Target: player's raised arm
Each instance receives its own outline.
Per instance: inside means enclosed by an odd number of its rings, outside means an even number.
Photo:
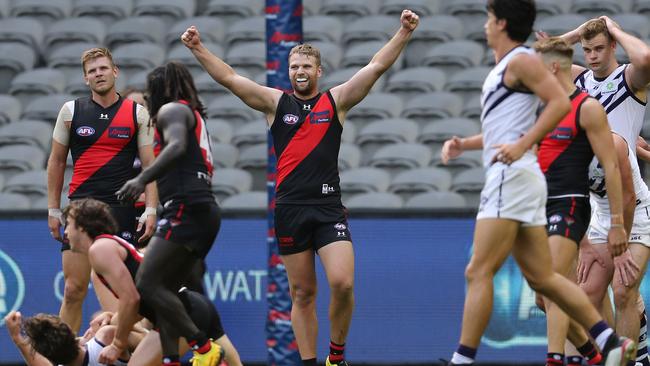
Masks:
[[[338,108],[339,115],[339,119],[343,121],[344,114],[363,99],[367,95],[374,84],[382,74],[392,66],[406,45],[412,34],[419,22],[419,16],[410,10],[404,10],[400,18],[401,24],[400,28],[390,41],[379,50],[370,61],[370,63],[357,72],[350,80],[338,86],[332,88],[331,92]]]
[[[272,121],[279,100],[282,95],[281,91],[276,89],[260,85],[251,80],[236,73],[234,69],[205,47],[201,41],[199,31],[195,26],[191,26],[181,35],[181,40],[201,64],[208,74],[216,81],[221,84],[232,92],[250,107],[266,114],[268,119]]]
[[[630,60],[630,65],[626,70],[627,82],[635,93],[642,92],[645,96],[645,90],[650,82],[650,48],[645,42],[630,34],[622,30],[618,24],[605,15],[599,18],[604,21],[607,27],[608,32],[617,43],[623,48]]]

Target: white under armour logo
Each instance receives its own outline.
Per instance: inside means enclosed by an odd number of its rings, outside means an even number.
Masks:
[[[303,104],[303,110],[311,110],[311,105],[307,104]]]
[[[108,114],[104,114],[100,113],[99,119],[108,120],[109,118],[108,119]]]

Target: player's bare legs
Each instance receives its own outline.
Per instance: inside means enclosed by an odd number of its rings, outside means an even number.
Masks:
[[[315,253],[311,250],[307,250],[299,253],[281,256],[283,262],[285,266],[290,287],[290,293],[292,301],[291,317],[292,323],[292,327],[298,346],[301,358],[305,360],[316,358],[316,344],[318,329],[315,302],[317,287],[315,268]]]
[[[621,335],[635,340],[639,338],[640,322],[639,312],[637,304],[637,300],[639,296],[639,287],[646,269],[648,260],[650,259],[650,249],[643,244],[635,243],[629,243],[629,249],[634,260],[640,268],[639,274],[636,280],[625,286],[621,280],[618,268],[614,271],[614,277],[612,281],[612,286],[614,293],[614,300],[616,312],[615,315],[616,332]]]
[[[66,250],[62,252],[62,263],[64,278],[64,295],[59,314],[60,318],[67,324],[68,324],[75,333],[79,333],[82,317],[82,305],[88,291],[88,286],[90,279],[91,266],[90,266],[87,255],[80,253],[76,253],[71,250]]]
[[[354,306],[354,294],[353,290],[354,280],[354,253],[352,243],[348,241],[341,241],[326,245],[318,251],[327,276],[330,289],[329,318],[330,322],[330,336],[332,341],[338,344],[344,344],[349,330]]]

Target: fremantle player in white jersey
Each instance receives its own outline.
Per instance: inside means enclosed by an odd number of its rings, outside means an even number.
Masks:
[[[481,338],[491,315],[494,286],[493,281],[494,275],[510,253],[514,256],[531,288],[547,297],[590,332],[604,356],[606,365],[625,365],[634,355],[636,347],[633,341],[619,337],[602,319],[585,294],[572,282],[552,270],[546,227],[545,210],[547,191],[545,178],[531,148],[553,129],[570,110],[570,101],[558,82],[546,68],[534,51],[523,46],[532,31],[537,9],[533,0],[489,0],[487,4],[488,17],[484,27],[488,45],[494,50],[496,65],[486,78],[482,92],[482,134],[462,139],[454,138],[444,143],[442,154],[443,161],[458,156],[463,150],[483,148],[484,165],[486,169],[486,182],[482,192],[475,230],[473,252],[465,273],[467,282],[466,294],[460,343],[448,365],[473,364]],[[626,249],[627,242],[624,234],[609,238],[612,250],[618,255]],[[536,111],[541,100],[547,105],[537,118]]]

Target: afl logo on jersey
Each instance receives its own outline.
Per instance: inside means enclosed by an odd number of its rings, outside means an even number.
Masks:
[[[21,271],[17,264],[11,257],[1,250],[0,251],[0,326],[4,325],[4,317],[10,312],[19,309],[23,302],[25,291],[25,282]]]
[[[282,119],[284,123],[291,125],[295,124],[298,122],[299,118],[298,116],[291,114],[285,114]]]
[[[95,133],[95,129],[91,127],[87,126],[82,126],[78,128],[77,127],[76,134],[80,136],[85,137],[93,135]]]

